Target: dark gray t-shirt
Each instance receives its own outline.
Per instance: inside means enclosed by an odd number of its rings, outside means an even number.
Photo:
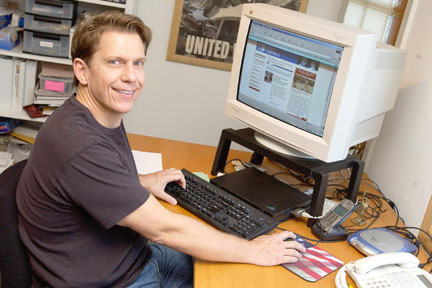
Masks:
[[[19,183],[17,193],[17,203],[19,211],[19,226],[21,239],[29,252],[32,269],[38,277],[49,285],[55,287],[123,287],[128,285],[139,275],[151,252],[146,239],[132,230],[115,224],[143,204],[149,198],[149,192],[141,186],[123,125],[114,129],[105,128],[98,123],[87,109],[72,96],[48,119],[39,132],[30,156]]]

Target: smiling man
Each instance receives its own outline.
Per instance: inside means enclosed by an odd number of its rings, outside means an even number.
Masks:
[[[77,95],[77,100],[90,110],[97,121],[104,126],[110,128],[118,127],[121,123],[122,115],[130,111],[144,84],[144,73],[145,49],[144,44],[138,34],[121,32],[116,30],[110,30],[102,33],[98,46],[103,48],[96,51],[87,65],[83,59],[75,57],[74,62],[75,74],[81,85]]]
[[[164,192],[165,185],[174,180],[184,188],[186,184],[182,171],[170,169],[147,175],[138,175],[122,121],[122,115],[130,111],[144,84],[144,63],[151,36],[150,31],[138,17],[116,12],[105,12],[83,20],[79,23],[72,42],[72,54],[75,77],[78,84],[77,94],[64,103],[46,122],[40,130],[18,186],[17,197],[20,236],[29,253],[34,279],[33,287],[192,287],[193,275],[192,256],[214,261],[240,262],[266,266],[297,261],[305,247],[293,241],[283,241],[296,235],[287,231],[269,236],[264,236],[248,241],[223,233],[189,217],[172,213],[166,209],[156,200],[155,196],[175,205],[177,201]],[[147,238],[155,242],[148,245]]]

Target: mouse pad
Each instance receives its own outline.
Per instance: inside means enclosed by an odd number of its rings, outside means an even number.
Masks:
[[[344,264],[341,260],[335,257],[327,252],[305,240],[301,236],[297,236],[296,240],[306,248],[306,252],[302,254],[304,255],[297,263],[283,264],[280,265],[294,273],[302,278],[307,281],[314,282],[343,266]]]

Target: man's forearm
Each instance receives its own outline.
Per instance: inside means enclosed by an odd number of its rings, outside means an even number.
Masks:
[[[206,260],[216,261],[248,263],[266,266],[275,265],[282,263],[296,262],[301,255],[298,251],[305,251],[304,247],[295,241],[284,241],[284,239],[295,237],[293,233],[288,231],[274,235],[258,237],[251,241],[246,240],[217,230],[210,226],[187,216],[174,213],[163,207],[151,194],[148,199],[144,204],[118,223],[120,225],[128,227],[140,233],[152,241],[163,244],[190,255]]]
[[[201,259],[213,261],[234,262],[253,263],[253,257],[254,251],[252,243],[244,239],[220,231],[206,224],[187,216],[177,214],[173,217],[174,221],[172,224],[176,227],[166,233],[162,233],[161,237],[151,240],[169,246],[184,253]]]

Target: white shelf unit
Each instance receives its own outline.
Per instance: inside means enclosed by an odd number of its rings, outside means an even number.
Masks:
[[[17,110],[19,109],[15,109],[9,108],[11,109],[5,108],[1,108],[0,106],[0,117],[12,118],[21,120],[25,120],[37,122],[45,122],[48,116],[47,117],[33,118],[29,117],[26,111],[23,109]]]
[[[108,7],[113,7],[115,8],[124,9],[125,13],[130,13],[129,9],[127,9],[129,3],[127,2],[124,4],[107,1],[99,0],[79,0],[78,2],[88,3],[92,4],[101,5]]]
[[[27,53],[23,53],[22,43],[12,50],[8,50],[0,49],[0,57],[5,56],[24,59],[28,59],[43,62],[48,62],[68,65],[72,65],[71,59],[67,58],[52,57]],[[138,0],[127,0],[125,4],[118,3],[100,0],[76,0],[79,9],[81,4],[84,6],[89,5],[93,8],[100,8],[100,10],[104,10],[113,8],[115,9],[124,11],[125,13],[134,14],[134,11],[137,11]],[[30,118],[22,107],[14,108],[0,108],[0,117],[15,118],[13,119],[28,120],[38,122],[44,122],[48,117],[36,118]],[[25,5],[25,0],[17,0],[15,1],[8,1],[16,4],[23,12]]]
[[[7,56],[25,59],[29,59],[44,62],[58,63],[59,64],[72,65],[72,60],[69,58],[52,57],[34,54],[26,53],[23,52],[23,47],[21,42],[20,45],[11,50],[1,50],[0,48],[0,55],[3,56]]]

